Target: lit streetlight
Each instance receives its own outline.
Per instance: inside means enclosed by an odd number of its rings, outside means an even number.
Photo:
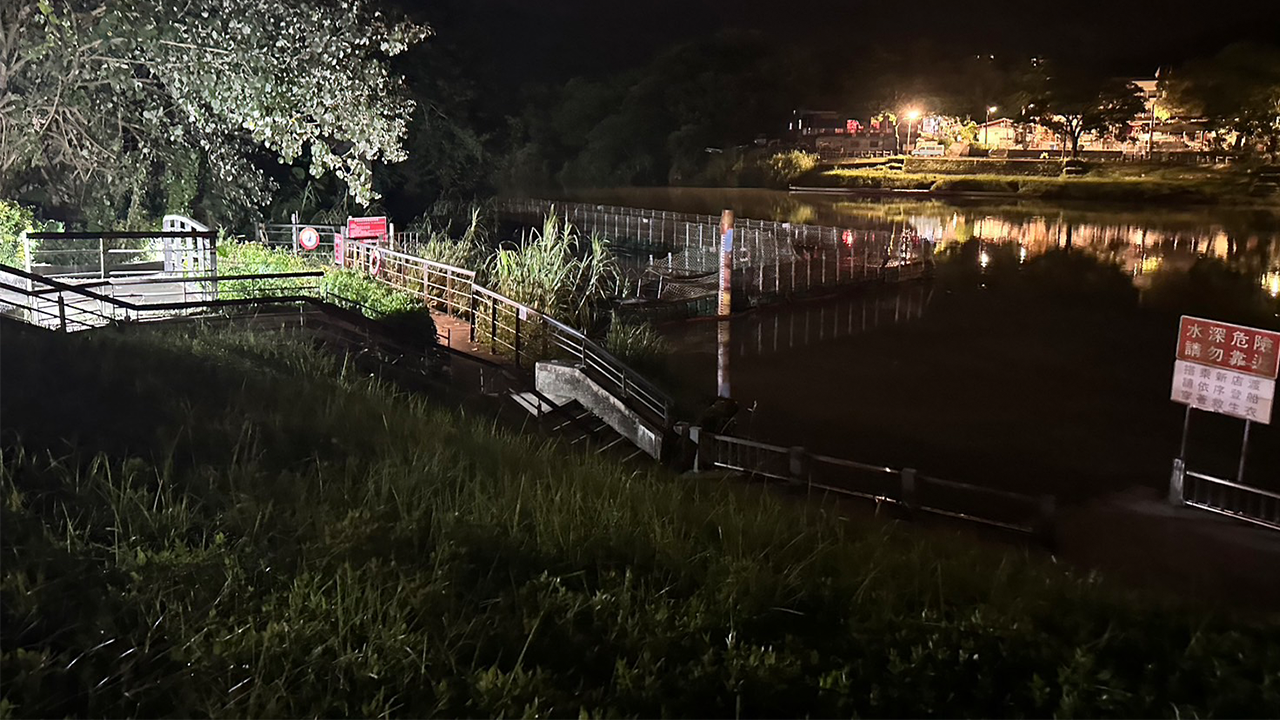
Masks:
[[[908,120],[908,132],[906,146],[909,153],[911,144],[911,138],[912,122],[920,118],[921,114],[919,110],[915,109],[910,109],[904,114]]]
[[[990,117],[992,113],[997,111],[998,107],[993,105],[986,108],[986,118],[983,129],[983,145],[987,147],[987,127],[990,121]]]

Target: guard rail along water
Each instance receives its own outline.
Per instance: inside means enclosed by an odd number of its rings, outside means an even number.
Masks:
[[[1053,524],[1056,502],[1051,495],[1034,496],[925,476],[910,468],[896,469],[812,453],[801,447],[783,447],[711,432],[701,427],[677,424],[677,432],[696,446],[695,471],[723,469],[753,477],[781,480],[815,491],[868,499],[896,506],[907,514],[928,513],[977,523],[1031,536],[1047,546],[1052,546]]]
[[[721,247],[720,217],[653,209],[555,201],[540,199],[504,199],[497,202],[496,209],[500,214],[537,224],[552,211],[585,232],[602,234],[619,244],[628,239],[640,246],[654,250],[677,251],[693,250],[717,256]],[[856,246],[867,248],[869,263],[883,263],[903,254],[901,243],[904,239],[914,242],[923,239],[909,228],[899,232],[784,222],[737,217],[734,222],[734,263],[738,268],[794,259],[796,250],[834,250]],[[908,253],[912,258],[919,254],[908,249]]]
[[[1214,476],[1189,470],[1182,459],[1176,457],[1170,481],[1169,501],[1176,506],[1185,505],[1217,513],[1265,527],[1280,530],[1280,494],[1256,487],[1252,487]]]
[[[798,296],[830,291],[834,288],[867,283],[910,281],[932,272],[932,241],[910,229],[899,231],[799,224],[736,218],[734,227],[731,280],[735,306],[766,305]],[[689,304],[695,308],[686,314],[708,314],[702,300],[717,294],[722,242],[718,217],[649,209],[525,199],[500,200],[497,207],[501,216],[522,225],[537,225],[554,212],[585,233],[606,237],[633,270],[637,270],[636,300]]]

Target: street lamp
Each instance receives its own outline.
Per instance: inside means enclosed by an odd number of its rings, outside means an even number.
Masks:
[[[998,110],[998,106],[988,106],[986,109],[986,118],[983,129],[983,145],[987,147],[987,126],[989,125],[991,113],[992,113]]]
[[[908,120],[908,132],[906,146],[908,152],[911,145],[911,136],[912,122],[920,117],[921,114],[919,110],[911,109],[906,112],[906,116]]]

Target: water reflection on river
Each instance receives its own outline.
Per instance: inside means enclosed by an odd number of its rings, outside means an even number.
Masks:
[[[936,242],[939,275],[929,283],[848,294],[744,314],[731,321],[730,379],[733,397],[744,407],[736,432],[783,445],[803,445],[825,453],[999,486],[1055,492],[1066,499],[1094,496],[1134,486],[1162,487],[1177,449],[1184,411],[1169,400],[1177,317],[1185,311],[1280,329],[1280,217],[1272,211],[1215,209],[1101,210],[1094,208],[856,200],[837,196],[798,196],[766,191],[661,190],[599,191],[570,199],[714,214],[729,206],[741,215],[857,228],[906,230]],[[708,401],[716,389],[716,322],[673,323],[664,330],[677,349],[673,382],[683,396]],[[1193,468],[1234,478],[1242,422],[1197,412],[1192,427],[1190,454]],[[1253,431],[1246,482],[1280,488],[1280,430],[1259,426]],[[1070,259],[1085,254],[1111,262],[1123,271],[1097,272]],[[1138,290],[1125,290],[1125,275]]]

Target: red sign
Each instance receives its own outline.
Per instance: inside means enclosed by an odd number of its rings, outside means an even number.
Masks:
[[[1177,359],[1230,370],[1268,379],[1275,379],[1280,368],[1280,332],[1268,331],[1198,318],[1183,316],[1180,324]]]
[[[388,233],[388,220],[386,216],[372,217],[348,218],[347,225],[347,238],[355,240],[384,240]]]
[[[334,242],[335,264],[339,266],[345,266],[345,252],[344,243],[341,234],[335,232],[334,237]]]

